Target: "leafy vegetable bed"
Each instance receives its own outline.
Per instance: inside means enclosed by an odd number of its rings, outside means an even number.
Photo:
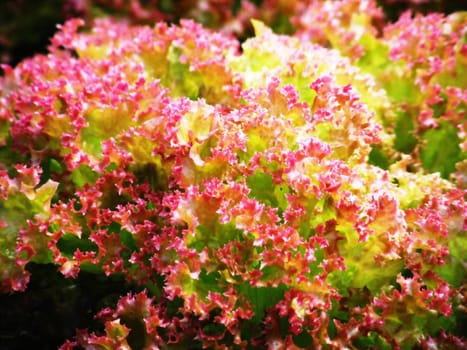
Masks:
[[[83,20],[68,20],[52,40],[48,55],[37,55],[13,68],[3,65],[0,100],[0,283],[4,294],[27,290],[31,267],[52,263],[65,277],[96,275],[96,281],[124,278],[132,291],[110,298],[96,316],[103,326],[88,325],[63,345],[61,349],[246,349],[357,349],[466,348],[461,326],[465,318],[467,228],[465,112],[467,72],[466,13],[403,16],[380,32],[374,23],[380,11],[370,2],[353,9],[354,2],[316,2],[295,18],[296,34],[278,35],[261,22],[253,21],[255,36],[240,44],[237,39],[186,20],[177,25],[133,26],[107,19],[96,20],[92,27],[82,31]]]

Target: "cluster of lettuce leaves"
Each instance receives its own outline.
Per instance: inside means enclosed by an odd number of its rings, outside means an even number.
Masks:
[[[315,2],[294,18],[298,30],[294,36],[278,35],[261,22],[253,21],[255,36],[240,44],[235,37],[206,29],[191,21],[181,21],[180,25],[131,26],[110,19],[98,20],[85,31],[81,20],[68,20],[54,37],[48,54],[26,59],[14,68],[3,66],[0,97],[0,286],[3,293],[17,293],[28,289],[30,264],[53,264],[65,277],[76,278],[83,273],[124,278],[134,289],[97,313],[102,329],[80,329],[61,348],[134,349],[211,348],[215,349],[298,348],[349,349],[437,348],[466,346],[461,329],[465,315],[467,228],[465,118],[467,61],[466,14],[402,16],[398,22],[377,28],[378,9],[374,3],[353,1]]]

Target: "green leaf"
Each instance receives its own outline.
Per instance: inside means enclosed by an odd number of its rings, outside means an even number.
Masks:
[[[196,100],[199,96],[199,91],[202,84],[202,78],[198,72],[191,72],[189,65],[180,62],[180,57],[182,54],[182,50],[178,47],[172,44],[168,50],[167,59],[170,63],[167,72],[168,74],[166,78],[163,82],[164,85],[170,88],[174,96],[184,96],[188,97],[192,100]]]
[[[455,165],[458,162],[466,158],[466,154],[463,154],[459,146],[461,142],[457,134],[458,130],[452,125],[444,121],[439,120],[440,127],[436,129],[431,129],[425,132],[422,137],[425,142],[420,154],[420,157],[424,168],[431,172],[439,172],[443,178],[448,178],[450,174],[456,170]]]
[[[226,224],[219,224],[217,223],[214,228],[207,227],[199,224],[196,228],[194,236],[188,236],[186,241],[188,247],[200,251],[206,247],[213,249],[217,249],[223,246],[228,242],[234,240],[242,240],[243,231],[236,228],[234,224],[230,223]]]
[[[77,187],[82,188],[85,184],[89,184],[91,185],[95,184],[96,180],[98,179],[99,175],[91,169],[88,165],[82,164],[80,166],[72,171],[71,177],[73,182],[74,182]]]
[[[301,63],[295,62],[293,70],[297,73],[290,76],[283,77],[283,85],[289,84],[294,86],[294,87],[298,92],[300,97],[300,101],[308,103],[309,106],[312,106],[317,94],[316,91],[310,88],[310,80],[303,72],[306,66],[306,62]]]
[[[342,271],[338,270],[333,271],[327,276],[327,280],[331,285],[332,287],[337,288],[340,294],[345,297],[349,295],[348,290],[352,283],[354,279],[355,273],[356,273],[355,268],[343,270]]]
[[[408,76],[401,77],[397,75],[397,72],[405,70],[403,67],[408,63],[404,62],[399,62],[396,64],[395,62],[392,69],[387,71],[383,81],[382,82],[384,86],[388,96],[392,99],[397,103],[407,103],[413,105],[417,105],[420,103],[421,95],[419,88],[415,85],[414,81],[414,77]]]
[[[254,198],[262,203],[276,208],[279,204],[275,194],[276,190],[275,191],[274,181],[271,175],[257,171],[252,175],[247,177],[246,182],[249,189],[251,190],[249,196],[250,198]]]
[[[324,259],[324,250],[322,249],[317,249],[314,254],[316,260],[309,265],[310,273],[308,274],[310,278],[312,278],[320,274],[323,270],[324,269],[320,266]]]
[[[225,325],[217,323],[210,323],[203,327],[203,332],[209,336],[212,336],[221,335],[225,332],[226,328]]]
[[[361,36],[360,40],[360,44],[365,48],[363,56],[357,61],[357,65],[364,70],[376,75],[387,68],[392,62],[388,59],[389,49],[388,45],[384,43],[376,38],[371,34],[366,33]]]
[[[73,234],[66,233],[61,237],[57,243],[57,247],[58,247],[61,253],[67,256],[72,257],[75,251],[78,249],[83,252],[89,251],[93,251],[97,252],[98,248],[95,243],[86,238],[80,238]]]
[[[256,134],[254,130],[248,134],[248,138],[246,142],[247,150],[246,154],[248,158],[253,156],[255,153],[262,152],[267,148],[267,143],[264,138],[262,138],[257,132]]]
[[[390,164],[389,160],[387,156],[384,152],[381,146],[377,145],[373,145],[369,155],[369,161],[368,159],[369,164],[377,166],[381,168],[382,169],[386,170],[388,169]]]
[[[296,346],[303,348],[308,348],[313,342],[313,340],[310,334],[306,331],[302,331],[301,333],[297,335],[293,335],[293,341]]]
[[[5,144],[7,139],[8,139],[10,131],[10,122],[6,119],[0,119],[0,145],[1,145]]]
[[[132,251],[134,251],[138,249],[136,242],[132,233],[126,230],[121,230],[120,233],[120,239],[123,244]]]
[[[220,272],[216,271],[209,273],[204,269],[201,269],[199,276],[195,279],[188,275],[183,283],[183,287],[186,292],[192,292],[197,294],[203,300],[207,301],[207,297],[210,292],[222,293],[225,292],[224,285],[225,284],[222,278]]]
[[[327,311],[331,319],[337,319],[341,321],[346,322],[349,320],[349,316],[348,311],[340,310],[340,303],[332,298],[331,302],[332,306],[331,310]]]
[[[253,307],[253,310],[255,314],[253,318],[253,323],[259,324],[263,319],[265,312],[271,307],[277,303],[284,298],[284,295],[288,288],[283,284],[281,284],[277,287],[254,287],[249,284],[249,282],[246,282],[237,286],[236,287],[237,291],[245,296],[249,301]]]
[[[81,143],[82,148],[85,152],[93,155],[94,156],[99,157],[102,153],[102,143],[103,139],[102,135],[98,135],[99,131],[95,128],[88,127],[81,129],[80,133]]]
[[[467,279],[467,259],[466,261],[467,253],[467,240],[463,235],[458,235],[450,240],[448,244],[450,255],[445,258],[446,264],[437,268],[437,273],[439,273],[441,277],[454,287],[457,288],[461,286]]]
[[[61,174],[63,172],[63,168],[61,164],[55,159],[51,158],[49,162],[50,170],[53,172],[57,172],[55,173]]]
[[[121,224],[117,222],[114,221],[110,223],[107,230],[109,234],[116,233],[120,233],[121,228]]]
[[[407,153],[411,153],[417,144],[417,138],[413,136],[414,124],[411,116],[407,113],[400,111],[397,116],[395,128],[395,134],[396,136],[394,144],[395,149],[402,152]]]
[[[290,21],[290,15],[279,12],[277,15],[276,21],[273,24],[272,28],[275,33],[286,34],[291,34],[293,33],[295,28]]]
[[[357,349],[370,349],[387,350],[391,350],[392,348],[380,335],[374,332],[370,332],[367,336],[361,336],[356,339],[353,344],[354,344]]]
[[[284,270],[277,266],[266,265],[261,271],[262,272],[261,281],[273,281],[279,278],[284,274]]]
[[[57,190],[58,183],[49,179],[46,183],[35,189],[35,198],[31,201],[33,206],[33,210],[38,213],[42,213],[48,216],[51,201]]]
[[[220,279],[220,273],[217,271],[209,273],[206,272],[206,270],[202,269],[199,275],[199,280],[196,281],[196,285],[198,290],[203,291],[206,297],[208,293],[209,292],[215,292],[222,293],[223,289],[219,283]]]

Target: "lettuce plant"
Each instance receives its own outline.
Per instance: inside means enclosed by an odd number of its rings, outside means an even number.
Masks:
[[[414,15],[407,11],[394,23],[381,27],[383,13],[374,3],[354,0],[342,2],[314,2],[301,14],[293,19],[298,28],[297,35],[308,40],[333,47],[348,58],[357,66],[374,77],[379,87],[383,88],[391,102],[389,110],[384,111],[383,125],[392,137],[389,149],[374,148],[373,158],[379,158],[380,166],[382,157],[387,165],[407,155],[412,158],[411,167],[422,168],[430,172],[439,172],[445,179],[455,172],[465,189],[464,181],[466,151],[465,136],[465,109],[467,101],[465,79],[459,78],[467,74],[465,28],[467,21],[466,12],[459,12],[446,16],[434,13],[426,16]]]
[[[178,26],[159,23],[152,27],[138,27],[108,20],[97,20],[89,31],[80,31],[83,21],[74,19],[65,23],[54,37],[48,55],[38,55],[12,68],[5,65],[0,98],[0,196],[0,282],[3,293],[26,290],[29,278],[27,263],[54,264],[65,277],[76,278],[82,270],[106,276],[123,275],[135,290],[96,315],[104,327],[102,331],[80,330],[61,349],[182,349],[193,348],[240,349],[257,348],[284,349],[312,348],[333,349],[461,348],[467,344],[460,331],[465,314],[466,202],[460,169],[456,181],[447,179],[453,168],[439,174],[436,167],[416,165],[424,152],[404,152],[396,146],[401,131],[434,142],[441,127],[453,131],[442,143],[457,150],[463,139],[462,114],[463,75],[440,71],[440,91],[453,91],[437,123],[422,124],[419,119],[395,117],[405,105],[413,107],[412,92],[428,93],[416,76],[425,74],[416,64],[405,66],[396,60],[408,60],[409,43],[402,40],[394,52],[380,49],[391,45],[390,35],[406,29],[401,25],[387,26],[384,39],[368,31],[373,44],[351,58],[353,40],[341,41],[339,51],[310,41],[310,37],[278,35],[262,23],[254,20],[255,36],[241,44],[233,37],[206,29],[191,21],[182,21]],[[449,31],[455,55],[442,57],[461,70],[466,61],[460,23]],[[400,19],[412,23],[451,23],[452,17],[431,16]],[[395,97],[398,82],[412,86],[403,102]],[[374,159],[375,148],[388,158],[386,169]],[[381,50],[382,71],[370,67],[376,60]],[[462,167],[462,152],[449,161]],[[441,148],[435,158],[451,157]],[[402,38],[426,33],[414,30]],[[418,123],[412,129],[403,123]]]

